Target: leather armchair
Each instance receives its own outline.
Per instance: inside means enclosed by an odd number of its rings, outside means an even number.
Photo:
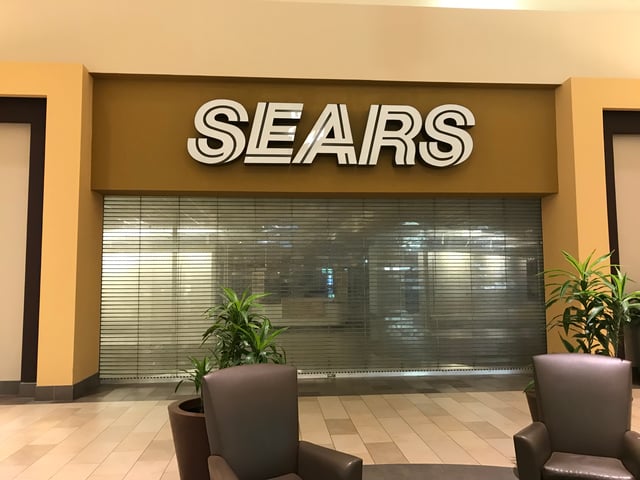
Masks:
[[[631,366],[629,362],[606,356],[574,353],[537,355],[533,360],[537,400],[541,421],[532,423],[514,435],[514,442],[519,480],[569,480],[573,479],[596,480],[640,480],[640,434],[630,431],[632,394],[631,381]]]
[[[298,415],[297,373],[294,367],[284,365],[259,364],[232,367],[212,372],[204,377],[203,394],[205,418],[211,453],[208,461],[210,480],[362,480],[362,460],[357,457],[299,440]]]

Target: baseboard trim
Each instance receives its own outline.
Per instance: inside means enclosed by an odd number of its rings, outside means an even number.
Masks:
[[[39,401],[68,402],[89,394],[99,387],[99,374],[97,373],[73,385],[55,386],[36,386],[34,398]]]
[[[7,395],[16,395],[19,393],[20,381],[0,381],[0,394]]]

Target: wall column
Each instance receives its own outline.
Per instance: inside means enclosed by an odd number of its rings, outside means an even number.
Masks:
[[[99,342],[100,251],[101,225],[101,196],[92,192],[90,183],[91,161],[91,129],[92,79],[84,67],[77,64],[40,64],[0,63],[0,96],[29,97],[45,97],[47,101],[41,277],[41,287],[36,398],[44,400],[68,400],[80,394],[84,385],[97,381]]]

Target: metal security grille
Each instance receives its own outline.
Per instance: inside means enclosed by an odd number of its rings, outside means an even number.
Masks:
[[[207,324],[202,315],[207,307],[217,302],[221,286],[271,293],[264,301],[264,311],[276,325],[290,327],[281,338],[290,364],[307,373],[410,372],[458,369],[507,369],[528,366],[532,355],[545,351],[545,326],[542,282],[538,273],[542,266],[540,199],[514,198],[355,199],[304,199],[106,196],[104,206],[100,375],[104,379],[134,379],[174,377],[187,366],[187,354],[204,355],[198,344]]]

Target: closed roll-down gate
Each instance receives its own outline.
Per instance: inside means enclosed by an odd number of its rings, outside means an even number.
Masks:
[[[540,198],[504,198],[354,199],[163,197],[155,196],[105,196],[104,209],[100,375],[103,380],[172,378],[188,367],[187,355],[204,355],[199,339],[207,324],[202,312],[218,301],[221,286],[270,294],[263,302],[263,311],[276,325],[290,327],[281,338],[289,362],[305,373],[427,372],[466,369],[495,370],[527,367],[532,355],[545,351],[545,325],[542,280],[539,275],[542,265]]]

